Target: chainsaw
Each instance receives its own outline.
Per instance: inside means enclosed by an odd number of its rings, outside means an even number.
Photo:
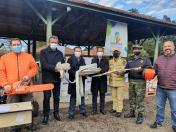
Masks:
[[[48,84],[33,85],[29,85],[29,83],[24,83],[23,81],[19,81],[12,84],[12,89],[10,91],[2,93],[5,95],[12,95],[21,94],[25,94],[34,92],[38,92],[42,91],[51,90],[55,87],[54,86],[52,83]]]

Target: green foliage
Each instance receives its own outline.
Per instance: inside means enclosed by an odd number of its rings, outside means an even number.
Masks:
[[[138,9],[134,8],[132,8],[128,10],[129,12],[134,13],[139,13]]]
[[[142,39],[137,42],[139,44],[143,46],[142,55],[152,57],[154,56],[155,48],[155,39],[153,38],[147,38],[145,41]],[[162,54],[163,50],[162,48],[163,46],[163,42],[166,41],[173,41],[175,44],[176,46],[176,36],[172,35],[167,35],[169,36],[165,36],[161,37],[159,45],[159,55]],[[128,56],[131,56],[133,54],[132,51],[132,45],[135,43],[129,42],[128,45],[128,50],[129,48],[128,52]]]

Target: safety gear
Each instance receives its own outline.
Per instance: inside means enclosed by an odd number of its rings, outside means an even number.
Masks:
[[[33,57],[29,54],[24,52],[19,53],[21,54],[16,54],[13,52],[9,52],[1,57],[0,66],[0,79],[1,77],[0,85],[3,86],[14,83],[15,82],[18,80],[22,80],[24,76],[26,76],[30,77],[30,78],[35,76],[38,70],[38,66],[35,61]],[[12,67],[13,65],[13,69]],[[5,73],[5,77],[4,75]],[[7,71],[9,72],[6,72]]]
[[[142,113],[138,113],[138,118],[137,116],[136,124],[142,124],[144,119],[143,116],[143,114]]]
[[[119,70],[120,69],[124,69],[124,68],[126,64],[126,60],[120,57],[117,59],[113,58],[110,60],[109,61],[109,71]],[[123,75],[119,75],[114,73],[111,73],[110,76],[109,80],[110,86],[117,87],[118,83],[118,82],[115,81],[124,80],[124,76]]]
[[[113,57],[118,58],[120,56],[120,52],[115,52],[114,54],[113,52]]]
[[[11,46],[11,50],[16,53],[20,53],[22,49],[22,46],[21,45],[17,45],[15,46]]]
[[[54,43],[50,43],[50,47],[53,51],[54,50],[56,49],[58,44]]]
[[[138,56],[138,54],[139,56],[141,52],[134,52],[134,55]]]
[[[77,58],[79,58],[81,56],[81,52],[76,52],[74,53]]]
[[[97,52],[97,55],[100,59],[103,55],[103,52]]]

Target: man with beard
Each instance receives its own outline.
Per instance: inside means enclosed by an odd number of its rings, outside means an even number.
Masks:
[[[172,126],[174,132],[176,132],[176,82],[176,62],[175,47],[173,42],[171,41],[165,41],[163,47],[164,55],[162,55],[156,60],[155,65],[155,72],[158,77],[157,91],[156,94],[156,102],[157,110],[155,122],[149,127],[154,128],[156,128],[160,126],[162,126],[162,124],[164,120],[164,114],[166,102],[167,98],[168,98],[170,105],[171,110]]]
[[[143,75],[143,71],[145,68],[149,68],[152,67],[151,62],[149,58],[141,55],[142,46],[138,45],[133,45],[133,53],[134,55],[127,60],[127,63],[126,68],[133,68],[133,70],[131,70],[128,72],[129,82],[129,98],[130,108],[130,112],[124,115],[125,118],[135,118],[135,110],[136,110],[138,114],[136,122],[136,124],[142,124],[144,119],[144,117],[143,119],[145,109],[144,106],[144,100],[146,89],[146,83],[145,79]]]

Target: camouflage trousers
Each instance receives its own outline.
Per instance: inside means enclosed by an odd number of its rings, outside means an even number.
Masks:
[[[130,79],[129,82],[129,96],[130,110],[135,110],[139,113],[145,114],[144,113],[145,109],[144,105],[144,101],[146,89],[146,82],[145,80],[137,79],[133,80],[135,79]]]

